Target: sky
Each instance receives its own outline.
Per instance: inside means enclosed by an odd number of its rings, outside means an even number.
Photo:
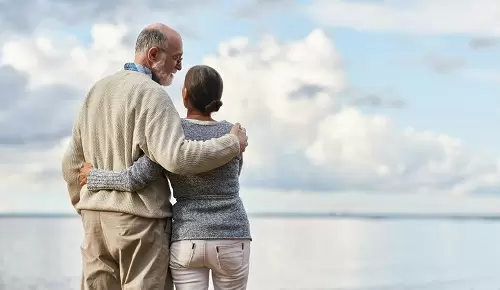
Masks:
[[[217,69],[224,79],[223,106],[214,118],[243,123],[250,137],[241,179],[242,193],[250,211],[353,211],[429,211],[441,208],[445,211],[495,212],[500,202],[500,136],[495,130],[500,121],[500,26],[500,2],[492,0],[331,0],[327,1],[257,0],[234,1],[222,0],[117,1],[28,0],[0,3],[0,161],[0,212],[73,212],[61,173],[61,158],[67,146],[72,124],[90,86],[100,78],[122,69],[124,63],[133,60],[135,39],[144,26],[159,21],[179,30],[184,40],[184,69],[177,74],[173,85],[167,89],[182,117],[186,113],[180,102],[180,93],[185,72],[192,64],[207,64]]]

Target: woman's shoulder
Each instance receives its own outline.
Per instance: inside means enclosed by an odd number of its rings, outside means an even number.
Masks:
[[[220,126],[228,129],[229,132],[233,126],[233,124],[232,123],[225,120],[221,120],[223,121],[219,121]]]
[[[187,139],[198,140],[216,138],[220,137],[230,132],[233,125],[231,123],[224,120],[222,121],[204,121],[188,119],[182,119],[182,126]]]
[[[182,124],[185,126],[203,126],[212,127],[225,128],[229,128],[229,132],[232,127],[234,127],[232,123],[225,120],[219,121],[206,121],[196,120],[192,119],[182,118]]]

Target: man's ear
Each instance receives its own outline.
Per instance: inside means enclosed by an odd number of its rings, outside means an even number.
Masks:
[[[158,58],[159,50],[157,47],[152,47],[148,50],[147,55],[147,57],[149,61],[154,62],[156,62]]]

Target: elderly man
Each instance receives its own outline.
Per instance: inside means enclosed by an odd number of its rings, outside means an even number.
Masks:
[[[64,178],[67,183],[71,202],[81,216],[84,229],[84,240],[82,244],[83,274],[82,289],[173,289],[172,282],[167,278],[171,219],[170,189],[166,178],[159,178],[139,192],[120,192],[109,190],[92,192],[78,183],[79,169],[86,160],[99,168],[110,170],[122,170],[132,165],[142,152],[170,172],[181,174],[195,174],[207,171],[223,165],[245,150],[248,144],[245,130],[238,125],[234,126],[230,133],[220,138],[203,142],[186,140],[181,125],[179,114],[162,86],[170,85],[175,73],[181,69],[182,53],[182,39],[177,32],[163,24],[154,24],[145,28],[137,38],[135,62],[125,64],[125,69],[100,80],[91,88],[74,124],[71,142],[64,156],[62,169]]]

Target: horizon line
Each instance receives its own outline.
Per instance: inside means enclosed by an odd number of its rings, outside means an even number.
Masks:
[[[413,220],[500,220],[500,212],[497,214],[473,214],[451,213],[392,213],[388,212],[384,213],[367,213],[331,212],[320,212],[316,213],[308,212],[251,212],[246,214],[251,218],[306,218],[341,219],[375,219],[379,220],[383,219],[392,220],[400,220],[404,219]],[[57,213],[35,212],[0,212],[0,218],[75,218],[79,216],[77,213]]]

